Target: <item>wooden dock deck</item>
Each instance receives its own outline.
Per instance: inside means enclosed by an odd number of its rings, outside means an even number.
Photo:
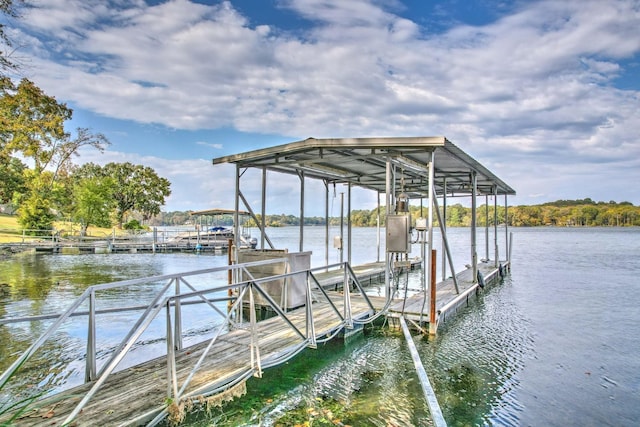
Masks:
[[[78,426],[105,426],[138,425],[147,423],[166,407],[167,383],[167,357],[161,357],[112,374],[72,424]],[[232,383],[240,379],[240,383],[256,372],[256,368],[251,366],[251,332],[247,329],[235,329],[219,337],[207,358],[191,382],[189,390],[197,390],[202,387],[213,389]],[[262,367],[288,354],[295,354],[304,341],[278,316],[257,323],[258,346]],[[88,383],[63,392],[40,402],[18,420],[16,424],[25,426],[60,425],[94,383]],[[318,301],[312,305],[316,336],[321,337],[331,334],[341,327],[341,321],[328,303]],[[183,349],[177,357],[177,375],[179,383],[183,382],[205,349],[207,342]],[[374,312],[360,297],[351,301],[352,317],[364,319]],[[306,309],[303,307],[288,313],[289,320],[301,331],[305,331]],[[336,307],[342,310],[344,301],[341,295],[335,294],[331,296]],[[196,396],[193,401],[200,401]]]
[[[183,395],[181,405],[188,407],[191,402],[205,402],[212,390],[216,393],[211,398],[220,400],[222,396],[243,394],[244,381],[261,370],[252,356],[260,360],[260,367],[266,368],[283,362],[309,345],[282,317],[277,316],[256,323],[256,329],[252,332],[249,323],[218,336]],[[167,396],[169,384],[167,356],[163,356],[111,374],[73,422],[73,426],[117,426],[146,424],[168,408]],[[90,382],[56,394],[36,403],[15,422],[17,426],[61,425],[95,383]],[[319,290],[315,290],[311,313],[313,318],[316,339],[330,336],[345,325],[342,318],[335,312],[345,313],[344,294],[340,291],[326,291],[334,307],[324,299]],[[456,294],[452,278],[437,284],[438,323],[449,318],[461,304],[466,304],[479,288],[473,282],[470,268],[457,275],[460,292]],[[394,319],[402,316],[410,320],[427,322],[429,318],[428,307],[423,304],[423,293],[418,293],[405,300],[394,300],[385,314],[394,325]],[[176,355],[176,376],[178,384],[183,384],[207,347],[208,341],[184,349]],[[365,320],[384,307],[385,297],[368,296],[374,311],[362,295],[350,292],[350,312],[353,319]],[[289,321],[304,333],[308,333],[307,310],[304,306],[286,313]],[[376,263],[353,268],[358,278],[366,281],[381,274]],[[325,273],[316,273],[317,278],[323,287],[343,280],[343,269]],[[488,285],[499,278],[502,270],[484,262],[478,266]],[[171,411],[177,418],[182,411]]]

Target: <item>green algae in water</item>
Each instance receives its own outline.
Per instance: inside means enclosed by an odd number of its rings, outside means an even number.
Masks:
[[[262,379],[250,379],[247,383],[247,395],[219,408],[212,408],[209,414],[203,411],[189,415],[184,425],[199,426],[247,426],[344,425],[359,426],[378,425],[427,426],[432,425],[426,404],[402,335],[389,330],[373,328],[346,343],[336,340],[328,343],[315,350],[308,349],[286,364],[265,371]]]

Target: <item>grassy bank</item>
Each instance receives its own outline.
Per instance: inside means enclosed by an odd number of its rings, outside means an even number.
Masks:
[[[50,239],[51,233],[44,231],[34,236],[26,235],[23,236],[23,230],[17,220],[17,216],[13,215],[0,214],[0,244],[22,242],[24,237],[24,241],[35,241],[39,240]],[[55,230],[60,232],[60,235],[70,238],[79,237],[81,226],[76,223],[65,221],[56,221],[54,225]],[[113,236],[114,228],[89,227],[87,231],[87,237],[92,238],[107,238]],[[116,230],[116,236],[122,236],[127,234],[126,230]]]

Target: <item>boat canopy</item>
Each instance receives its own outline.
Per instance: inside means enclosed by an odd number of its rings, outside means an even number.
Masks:
[[[214,164],[233,163],[242,168],[265,168],[269,170],[324,180],[333,183],[351,184],[383,193],[386,188],[386,168],[389,161],[394,165],[396,182],[402,180],[403,191],[411,198],[425,197],[428,191],[428,166],[434,154],[434,187],[437,195],[472,195],[472,177],[475,173],[477,195],[515,195],[514,190],[480,163],[442,136],[430,137],[399,137],[320,139],[311,138],[286,144],[212,159]]]
[[[209,209],[207,210],[193,211],[189,214],[192,216],[209,215],[207,216],[224,215],[234,215],[236,211],[233,209]],[[246,211],[238,211],[238,215],[245,215],[249,217],[250,213]]]

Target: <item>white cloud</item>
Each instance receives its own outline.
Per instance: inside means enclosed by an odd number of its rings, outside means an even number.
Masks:
[[[211,6],[179,0],[148,6],[143,1],[124,2],[41,0],[25,20],[39,40],[33,43],[34,80],[49,93],[106,116],[187,129],[232,127],[241,131],[284,135],[295,139],[307,137],[387,135],[444,135],[484,161],[496,155],[511,156],[512,171],[495,171],[507,181],[531,187],[530,194],[539,193],[537,176],[522,174],[515,162],[529,163],[586,165],[603,174],[625,161],[624,172],[638,178],[640,147],[634,138],[640,132],[640,92],[616,89],[612,82],[624,69],[622,61],[640,54],[640,12],[636,1],[549,1],[525,2],[515,12],[483,27],[460,25],[443,34],[425,34],[418,24],[393,13],[402,5],[376,1],[290,0],[279,3],[313,23],[307,28],[292,32],[282,31],[267,22],[253,26],[228,1]],[[568,169],[549,170],[559,174]]]

